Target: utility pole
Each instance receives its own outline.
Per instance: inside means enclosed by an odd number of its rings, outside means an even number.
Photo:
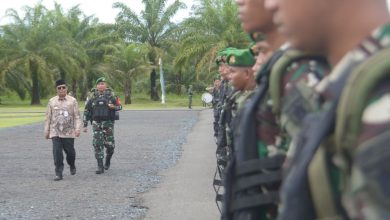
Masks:
[[[159,58],[160,74],[160,78],[161,90],[162,94],[161,101],[162,104],[165,104],[165,85],[163,71],[162,64],[162,60],[163,59]]]

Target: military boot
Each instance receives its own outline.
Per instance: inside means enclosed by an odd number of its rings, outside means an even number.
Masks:
[[[107,155],[106,158],[104,166],[105,171],[106,170],[108,170],[110,166],[110,162],[112,155]]]
[[[100,159],[97,159],[98,167],[97,171],[96,169],[96,174],[100,174],[104,173],[103,163],[103,159],[102,158],[98,158]]]

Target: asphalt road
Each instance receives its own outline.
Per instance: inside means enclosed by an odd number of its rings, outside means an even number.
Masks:
[[[215,161],[211,122],[212,118],[211,111],[183,110],[179,111],[124,111],[115,126],[116,149],[110,170],[102,175],[95,175],[96,163],[92,146],[91,129],[75,141],[77,174],[72,177],[69,173],[69,167],[65,164],[64,179],[57,182],[53,181],[54,173],[51,141],[43,138],[43,123],[4,129],[0,129],[0,220],[7,219],[142,219],[219,219],[215,203],[211,184]],[[194,218],[194,213],[204,212],[204,215]],[[162,215],[161,210],[175,215]]]
[[[145,201],[144,204],[150,209],[146,214],[145,220],[214,220],[221,218],[215,202],[215,193],[212,187],[212,181],[216,165],[215,151],[216,147],[213,137],[213,131],[211,118],[213,118],[211,110],[200,112],[199,120],[195,125],[191,133],[188,135],[186,143],[182,147],[183,153],[176,166],[160,173],[162,176],[162,181],[158,184],[150,191],[146,193],[144,197]]]

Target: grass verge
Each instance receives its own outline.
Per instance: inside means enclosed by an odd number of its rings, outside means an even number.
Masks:
[[[48,99],[41,99],[41,105],[31,106],[27,100],[23,101],[19,100],[15,97],[6,97],[2,96],[4,97],[0,97],[1,101],[0,108],[0,128],[3,128],[16,126],[29,124],[43,121],[45,116],[46,107],[47,105]],[[181,96],[168,94],[165,100],[165,104],[162,104],[161,101],[151,101],[149,97],[145,94],[135,94],[132,100],[132,104],[124,105],[124,98],[120,97],[122,101],[124,111],[125,110],[158,110],[181,109],[188,109],[188,98],[185,94]],[[195,109],[199,109],[203,108],[201,99],[201,95],[193,95],[193,103],[192,107]],[[84,101],[79,101],[80,108],[81,112],[84,108]]]

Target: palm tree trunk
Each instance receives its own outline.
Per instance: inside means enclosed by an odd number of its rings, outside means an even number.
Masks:
[[[131,104],[132,100],[131,102],[131,80],[126,80],[124,87],[125,100],[125,104]]]
[[[177,95],[181,95],[181,85],[182,73],[180,70],[179,73],[176,77],[176,91]]]
[[[60,79],[62,79],[66,81],[66,75],[65,71],[61,68],[59,70],[60,75]]]
[[[31,101],[31,105],[40,105],[40,98],[39,87],[38,70],[38,66],[36,62],[37,61],[31,60],[29,62],[30,66],[30,70],[32,82],[32,92],[31,97],[32,97]]]
[[[84,83],[80,84],[80,100],[85,101],[88,95],[89,87],[90,89],[89,85],[91,80],[89,79],[91,78],[87,76],[89,75],[84,75],[83,78],[83,82]]]
[[[151,74],[150,73],[151,89],[151,100],[155,101],[159,101],[159,98],[156,85],[156,72],[154,68],[153,67]]]

